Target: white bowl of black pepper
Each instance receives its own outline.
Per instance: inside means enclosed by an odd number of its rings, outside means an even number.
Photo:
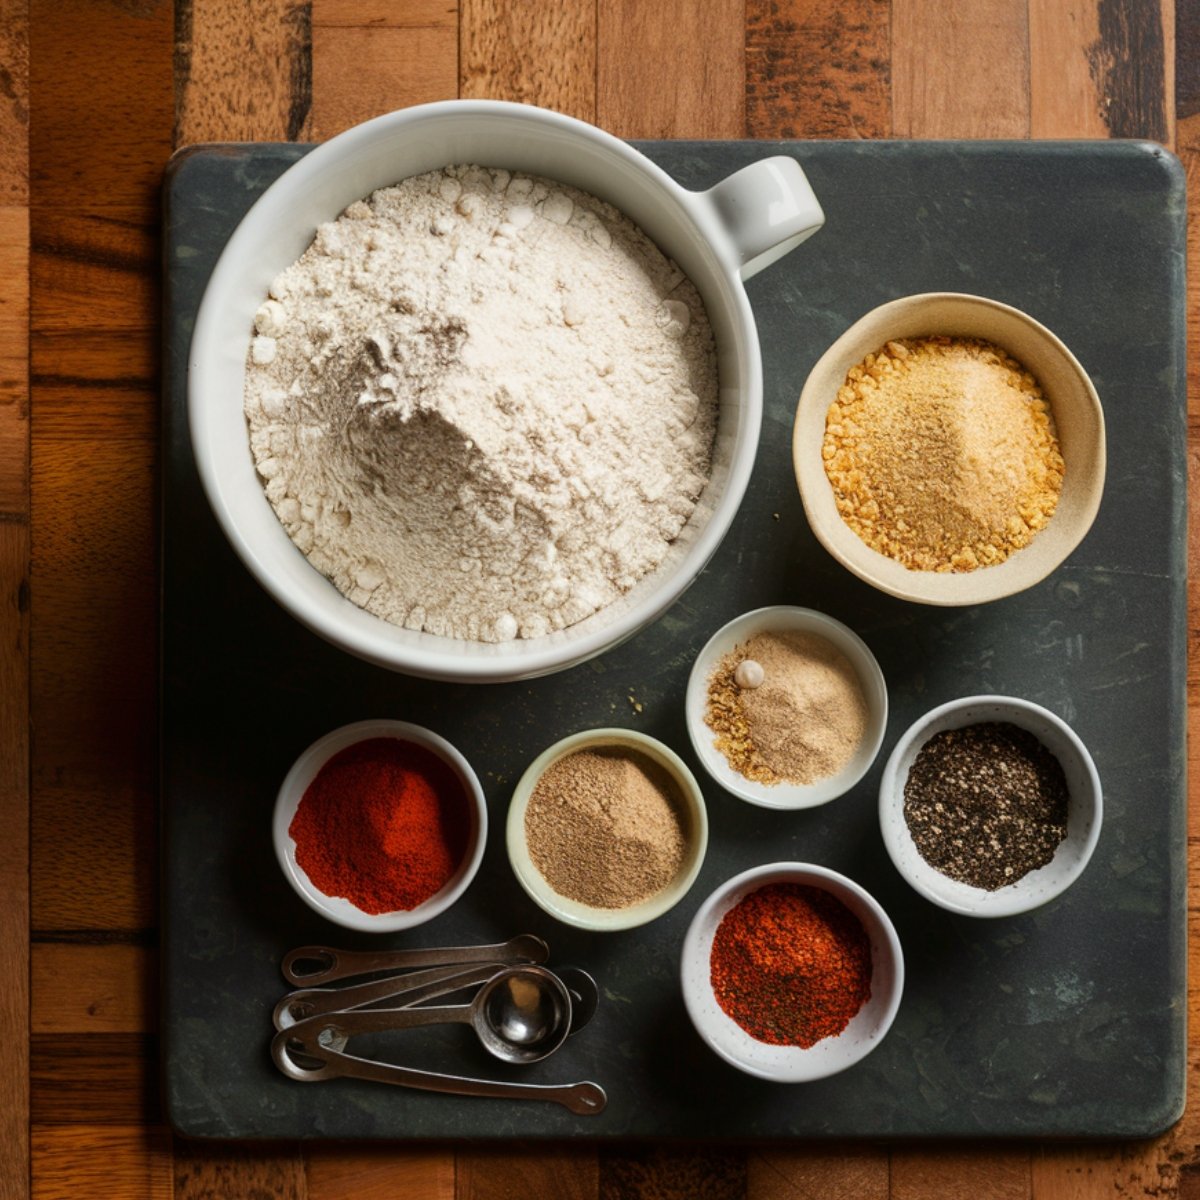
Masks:
[[[896,299],[865,314],[839,337],[814,366],[799,398],[793,433],[793,464],[807,519],[822,546],[850,572],[887,594],[926,605],[959,606],[990,602],[1026,589],[1046,578],[1074,551],[1091,527],[1101,502],[1106,470],[1105,422],[1099,397],[1084,367],[1064,343],[1034,317],[1010,305],[984,297],[955,293],[927,293]]]
[[[1102,787],[1094,762],[1078,735],[1057,715],[1029,700],[986,694],[953,700],[926,713],[901,736],[885,767],[880,788],[879,813],[884,844],[897,870],[916,891],[938,906],[961,915],[989,918],[1010,916],[1037,908],[1063,893],[1084,871],[1098,842],[1102,821]]]
[[[707,849],[708,825],[703,795],[691,770],[668,746],[650,736],[627,729],[603,728],[584,731],[560,740],[535,759],[517,784],[507,817],[506,842],[510,863],[521,887],[538,906],[567,925],[596,932],[612,932],[641,926],[664,914],[685,896],[700,870]]]
[[[745,801],[767,808],[793,810],[823,805],[849,792],[867,773],[879,752],[887,725],[888,699],[884,675],[871,649],[851,628],[825,614],[807,608],[779,605],[746,612],[717,630],[698,654],[689,679],[685,700],[687,727],[694,751],[705,769],[722,788]]]

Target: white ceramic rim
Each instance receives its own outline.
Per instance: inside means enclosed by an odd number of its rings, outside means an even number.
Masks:
[[[380,718],[359,721],[336,728],[312,743],[298,756],[281,784],[274,807],[272,831],[276,857],[288,882],[309,907],[339,926],[363,932],[386,933],[409,929],[428,922],[452,906],[464,893],[478,872],[486,846],[488,825],[487,804],[479,779],[465,757],[449,741],[429,729],[404,721]],[[371,738],[395,738],[422,746],[441,757],[460,777],[476,820],[471,847],[455,874],[440,891],[412,910],[373,915],[363,912],[343,897],[329,897],[316,888],[295,860],[295,843],[288,830],[303,794],[323,765],[335,754],[352,745]]]
[[[1103,407],[1091,378],[1068,346],[1050,329],[1024,311],[1012,305],[972,293],[940,291],[898,297],[861,314],[816,361],[800,393],[793,428],[793,467],[808,522],[819,542],[832,557],[853,574],[884,593],[913,602],[936,606],[959,607],[994,601],[1021,592],[1043,580],[1070,556],[1088,533],[1100,508],[1107,457]],[[821,456],[821,439],[805,439],[804,427],[812,420],[815,429],[814,405],[820,404],[821,430],[832,395],[824,388],[818,396],[815,386],[829,364],[848,354],[862,336],[862,327],[893,315],[900,321],[919,306],[949,301],[970,309],[989,310],[1029,329],[1059,356],[1079,382],[1098,424],[1098,442],[1090,468],[1094,480],[1078,489],[1087,498],[1074,509],[1072,535],[1053,548],[1044,536],[998,564],[967,573],[912,571],[864,543],[840,518]],[[971,595],[960,595],[965,580],[973,584]],[[1002,346],[1006,338],[998,331],[991,336]],[[849,366],[862,357],[857,354],[848,357]],[[910,336],[907,332],[894,332],[891,337]]]
[[[791,811],[820,806],[846,794],[861,781],[874,764],[886,732],[889,707],[885,675],[869,646],[854,630],[827,614],[805,607],[778,605],[759,608],[736,617],[716,631],[697,655],[687,682],[685,698],[686,724],[691,744],[702,766],[719,786],[741,799],[764,808]],[[843,771],[810,785],[780,783],[770,786],[752,781],[737,773],[714,745],[714,735],[705,722],[709,678],[716,661],[750,636],[767,628],[818,633],[834,644],[851,663],[857,673],[868,707],[867,735]]]
[[[688,893],[703,864],[708,844],[708,820],[703,794],[692,772],[673,750],[657,739],[635,730],[610,727],[582,731],[562,739],[544,750],[523,773],[514,790],[506,822],[506,844],[510,864],[520,886],[541,909],[567,925],[595,932],[614,932],[638,927],[658,918],[675,906]],[[623,909],[604,909],[586,905],[556,893],[532,863],[525,837],[525,815],[530,796],[539,778],[551,764],[566,755],[590,747],[616,747],[629,746],[662,765],[674,777],[687,808],[692,826],[688,847],[689,860],[684,870],[662,891],[643,902]]]
[[[880,904],[863,887],[838,872],[811,863],[781,862],[752,867],[721,884],[700,906],[685,935],[681,958],[681,986],[686,1010],[699,1036],[720,1058],[749,1075],[782,1083],[808,1082],[834,1075],[862,1060],[877,1046],[891,1028],[903,997],[905,969],[902,947],[891,920]],[[791,882],[821,887],[833,894],[859,917],[871,940],[872,964],[872,996],[839,1036],[822,1040],[809,1049],[792,1046],[772,1046],[754,1039],[720,1008],[712,990],[710,959],[715,930],[727,912],[746,895],[773,882]]]
[[[204,491],[226,537],[251,574],[277,603],[313,632],[371,663],[422,677],[447,681],[494,682],[539,676],[582,662],[631,636],[668,609],[698,575],[723,540],[744,496],[756,457],[762,414],[761,356],[755,320],[740,277],[740,261],[713,208],[625,142],[583,121],[533,106],[497,101],[453,100],[411,107],[359,124],[318,146],[284,172],[251,207],[228,241],[209,280],[198,311],[188,358],[188,415],[193,450]],[[219,425],[213,403],[196,400],[218,391],[209,377],[220,373],[209,365],[221,343],[222,314],[228,294],[237,294],[242,260],[273,222],[277,198],[303,192],[350,151],[374,140],[386,140],[397,128],[445,119],[452,115],[526,122],[543,137],[546,130],[587,140],[627,169],[634,168],[658,187],[703,243],[730,314],[737,344],[724,350],[739,371],[740,441],[731,457],[723,489],[671,572],[667,586],[658,585],[610,621],[601,620],[582,634],[572,635],[572,627],[522,644],[518,654],[505,653],[513,644],[470,643],[423,634],[421,645],[396,640],[395,630],[382,620],[335,619],[281,582],[241,529],[236,505],[226,493],[217,445]],[[713,300],[710,289],[701,289],[707,308]]]
[[[899,738],[885,766],[879,790],[879,820],[885,848],[898,872],[915,891],[939,907],[961,915],[980,918],[1000,918],[1031,911],[1062,894],[1084,873],[1098,842],[1103,822],[1102,784],[1090,752],[1074,730],[1059,715],[1029,700],[994,694],[955,698],[925,713]],[[1069,778],[1074,774],[1085,782],[1087,795],[1071,792],[1067,836],[1051,862],[1001,889],[990,891],[953,880],[926,863],[915,847],[903,815],[903,790],[907,775],[900,779],[901,765],[939,730],[990,721],[1009,721],[1042,739],[1038,727],[1053,729],[1076,756],[1076,764],[1060,761]],[[1055,869],[1055,862],[1068,846],[1074,857],[1068,870]],[[1087,823],[1082,837],[1077,836],[1081,811]]]

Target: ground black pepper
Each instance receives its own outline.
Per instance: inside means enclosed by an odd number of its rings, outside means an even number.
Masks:
[[[1002,888],[1050,861],[1067,830],[1068,792],[1064,773],[1058,759],[1031,733],[1008,723],[980,723],[935,734],[919,749],[904,787],[904,816],[915,845],[926,862],[952,879],[989,890]]]

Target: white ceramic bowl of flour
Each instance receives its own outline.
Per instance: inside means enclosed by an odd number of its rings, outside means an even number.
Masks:
[[[360,125],[322,145],[288,170],[255,204],[232,235],[211,277],[199,310],[189,356],[189,424],[201,481],[222,529],[254,577],[293,617],[346,651],[384,667],[430,678],[469,682],[505,681],[555,672],[603,652],[661,615],[693,580],[714,553],[740,505],[756,454],[761,417],[761,362],[756,330],[742,282],[818,229],[824,218],[798,164],[790,157],[765,158],[704,192],[690,192],[627,144],[587,124],[545,110],[499,102],[454,101],[403,110]],[[710,479],[694,511],[663,561],[618,600],[576,624],[538,637],[495,643],[437,636],[392,625],[344,597],[297,549],[267,500],[250,451],[242,401],[254,317],[273,280],[304,253],[320,224],[334,220],[349,204],[399,180],[456,163],[473,163],[546,177],[578,188],[614,205],[644,231],[696,286],[704,302],[717,345],[719,412]]]

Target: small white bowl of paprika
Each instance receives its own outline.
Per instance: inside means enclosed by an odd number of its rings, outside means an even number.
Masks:
[[[277,857],[289,883],[305,903],[337,925],[364,932],[393,932],[415,927],[443,913],[466,891],[482,861],[487,831],[487,807],[480,782],[466,759],[452,744],[428,729],[399,720],[373,719],[342,726],[318,739],[298,757],[281,785],[274,810],[273,837]]]
[[[845,1070],[869,1054],[887,1033],[898,1010],[904,983],[904,959],[895,929],[881,906],[857,883],[825,867],[799,863],[772,863],[747,870],[718,887],[699,908],[684,939],[681,966],[682,995],[690,1018],[701,1038],[719,1057],[747,1074],[776,1082],[793,1083],[814,1081]]]

